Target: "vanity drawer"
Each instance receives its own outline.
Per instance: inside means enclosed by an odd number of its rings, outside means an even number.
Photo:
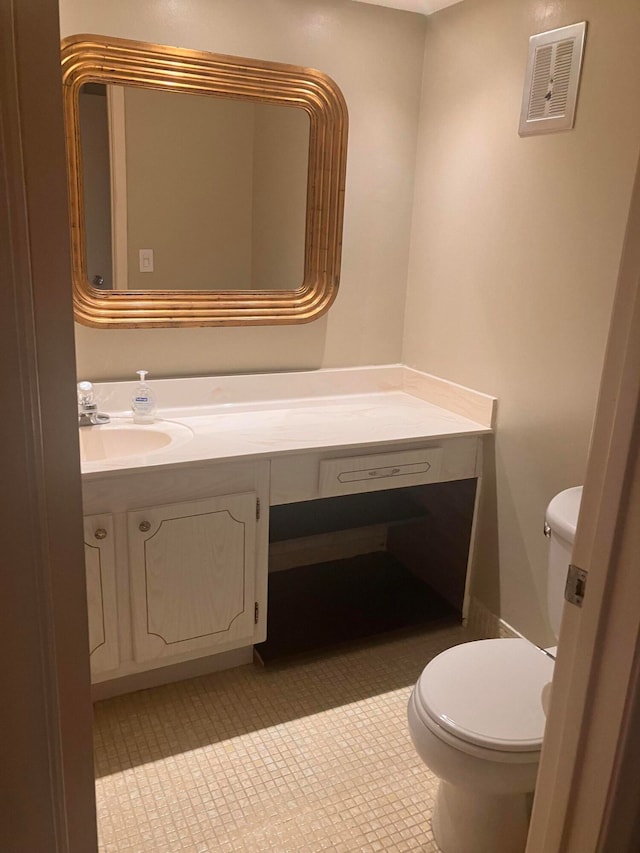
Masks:
[[[402,451],[366,456],[344,457],[324,460],[320,461],[319,480],[319,497],[325,497],[396,488],[438,482],[441,477],[442,447],[431,447],[418,450]]]

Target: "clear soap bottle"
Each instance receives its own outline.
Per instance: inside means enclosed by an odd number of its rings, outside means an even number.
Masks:
[[[153,423],[155,419],[156,409],[155,397],[150,387],[146,382],[146,378],[148,371],[142,370],[137,371],[139,381],[131,400],[131,407],[133,415],[133,422],[139,424],[146,424]]]

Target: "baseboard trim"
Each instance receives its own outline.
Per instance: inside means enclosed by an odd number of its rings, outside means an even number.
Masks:
[[[520,638],[525,639],[522,635],[508,623],[496,615],[475,597],[471,596],[469,602],[469,607],[467,616],[463,624],[474,634],[483,639],[504,638]]]
[[[91,693],[93,703],[116,696],[204,675],[248,664],[253,662],[253,645],[230,651],[178,663],[171,665],[133,673],[92,684]]]

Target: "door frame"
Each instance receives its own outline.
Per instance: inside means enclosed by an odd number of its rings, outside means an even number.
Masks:
[[[82,541],[82,509],[78,443],[68,213],[60,73],[58,0],[0,0],[0,361],[3,370],[2,473],[0,480],[0,523],[3,528],[0,579],[3,637],[1,647],[4,696],[9,700],[2,703],[2,820],[0,824],[0,849],[9,853],[44,851],[55,853],[90,853],[97,850],[92,750],[92,731],[86,602]]]
[[[73,385],[75,381],[69,251],[69,236],[59,66],[58,0],[0,1],[0,279],[0,339],[6,400],[3,428],[10,447],[0,488],[3,520],[9,530],[3,555],[10,570],[0,573],[5,606],[4,627],[12,641],[3,648],[5,685],[13,700],[3,708],[9,741],[3,755],[4,778],[11,781],[4,795],[0,847],[6,851],[39,850],[86,853],[96,849],[87,625],[82,540],[80,479]],[[631,819],[625,784],[635,768],[626,750],[637,749],[630,723],[640,715],[640,608],[635,607],[633,546],[638,536],[639,483],[637,410],[640,397],[640,187],[636,181],[574,553],[575,562],[590,573],[583,609],[566,608],[527,853],[587,853],[592,850],[622,852],[632,824],[620,825],[621,815]]]
[[[583,607],[565,605],[550,706],[526,853],[590,853],[595,850],[622,853],[638,850],[636,803],[627,799],[631,790],[637,795],[637,765],[631,766],[627,749],[640,755],[637,730],[631,724],[640,714],[640,514],[640,249],[640,160],[632,197],[598,401],[580,514],[572,557],[574,564],[589,572]]]

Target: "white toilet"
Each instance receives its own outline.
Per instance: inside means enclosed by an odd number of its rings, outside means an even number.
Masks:
[[[524,851],[545,723],[555,649],[542,650],[523,639],[494,639],[465,643],[441,653],[426,666],[412,692],[408,707],[409,732],[419,755],[440,780],[432,821],[435,840],[443,853],[520,853]],[[550,536],[548,571],[548,608],[551,625],[557,638],[559,631],[567,569],[569,565],[583,487],[564,490],[551,501],[547,509],[545,530]]]

